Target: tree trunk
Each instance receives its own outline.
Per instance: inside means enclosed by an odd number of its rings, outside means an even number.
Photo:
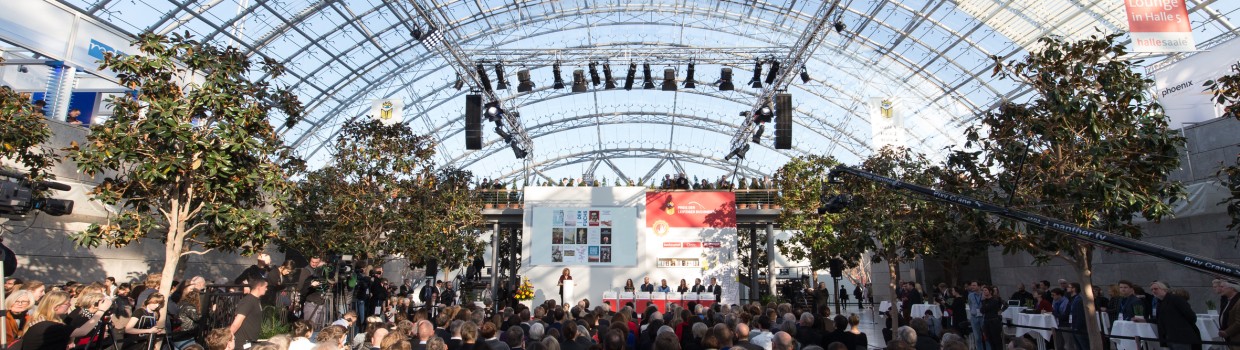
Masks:
[[[941,260],[941,265],[943,266],[946,277],[948,282],[948,286],[951,287],[958,286],[959,270],[958,272],[959,264],[954,261],[950,260]]]
[[[894,312],[896,319],[893,323],[893,328],[902,324],[905,315],[902,312],[903,308],[899,306],[898,290],[900,283],[898,267],[899,263],[895,261],[891,256],[886,257],[888,264],[888,271],[890,275],[890,281],[889,285],[890,289],[890,295],[891,305],[894,309]]]
[[[164,264],[162,271],[162,276],[158,291],[161,294],[165,297],[164,306],[160,308],[158,319],[162,321],[156,326],[165,326],[167,323],[161,323],[168,317],[167,306],[171,301],[171,289],[177,270],[181,256],[183,241],[183,234],[184,224],[181,222],[171,222],[168,229],[165,249]]]
[[[1099,322],[1094,303],[1095,297],[1092,290],[1092,257],[1093,249],[1090,245],[1080,244],[1077,249],[1079,256],[1076,266],[1080,277],[1081,290],[1077,293],[1082,293],[1083,297],[1082,301],[1085,311],[1085,318],[1091,349],[1103,349],[1103,342],[1100,330]]]

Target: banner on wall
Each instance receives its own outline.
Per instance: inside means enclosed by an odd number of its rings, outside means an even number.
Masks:
[[[877,150],[889,145],[894,146],[904,146],[904,119],[896,100],[892,98],[871,98],[870,104],[870,122],[872,130],[872,145],[873,149]]]
[[[533,241],[531,263],[535,265],[592,266],[631,266],[636,264],[637,219],[635,207],[534,207],[532,218]]]
[[[658,275],[673,277],[668,283],[674,285],[682,278],[692,285],[695,279],[701,279],[703,284],[709,284],[710,279],[717,279],[723,288],[722,302],[727,303],[739,302],[739,294],[736,236],[737,229],[735,196],[734,192],[693,192],[663,191],[646,193],[646,216],[647,230],[645,238],[645,255],[647,259],[655,259],[655,268],[664,269]]]
[[[1240,63],[1240,38],[1234,38],[1212,48],[1207,52],[1200,52],[1154,73],[1157,99],[1170,119],[1169,127],[1178,129],[1188,124],[1210,120],[1221,116],[1222,110],[1212,99],[1212,92],[1205,89],[1204,83],[1231,73],[1231,67]]]
[[[1185,0],[1124,0],[1134,52],[1173,52],[1192,51],[1196,50]]]

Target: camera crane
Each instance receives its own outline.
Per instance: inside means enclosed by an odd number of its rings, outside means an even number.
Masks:
[[[1082,241],[1121,250],[1135,252],[1163,259],[1176,264],[1213,275],[1240,278],[1240,266],[1225,262],[1135,239],[1117,235],[1108,232],[1080,227],[1070,223],[1026,212],[998,206],[966,196],[932,189],[845,166],[833,167],[828,176],[828,182],[835,184],[842,183],[840,175],[847,174],[866,180],[883,184],[892,189],[914,192],[938,200],[967,207],[1005,218],[1015,220],[1038,227],[1063,233]],[[849,204],[850,196],[845,194],[824,198],[824,208],[819,211],[832,212],[840,212]]]

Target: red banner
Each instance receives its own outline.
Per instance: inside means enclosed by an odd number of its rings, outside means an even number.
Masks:
[[[736,228],[735,193],[722,191],[714,192],[687,192],[670,191],[666,192],[646,192],[646,221],[648,226],[657,230],[671,228]]]
[[[1187,8],[1184,0],[1124,0],[1129,26],[1130,34],[1135,52],[1168,52],[1191,51],[1195,50],[1195,45],[1193,37]]]

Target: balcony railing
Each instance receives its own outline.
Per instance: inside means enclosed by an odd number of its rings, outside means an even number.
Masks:
[[[727,191],[736,193],[736,202],[738,209],[779,209],[778,200],[779,191],[774,189],[748,189],[744,190],[671,190],[681,192],[706,192]],[[523,190],[499,189],[476,189],[476,200],[479,206],[485,209],[520,209],[524,207]]]

